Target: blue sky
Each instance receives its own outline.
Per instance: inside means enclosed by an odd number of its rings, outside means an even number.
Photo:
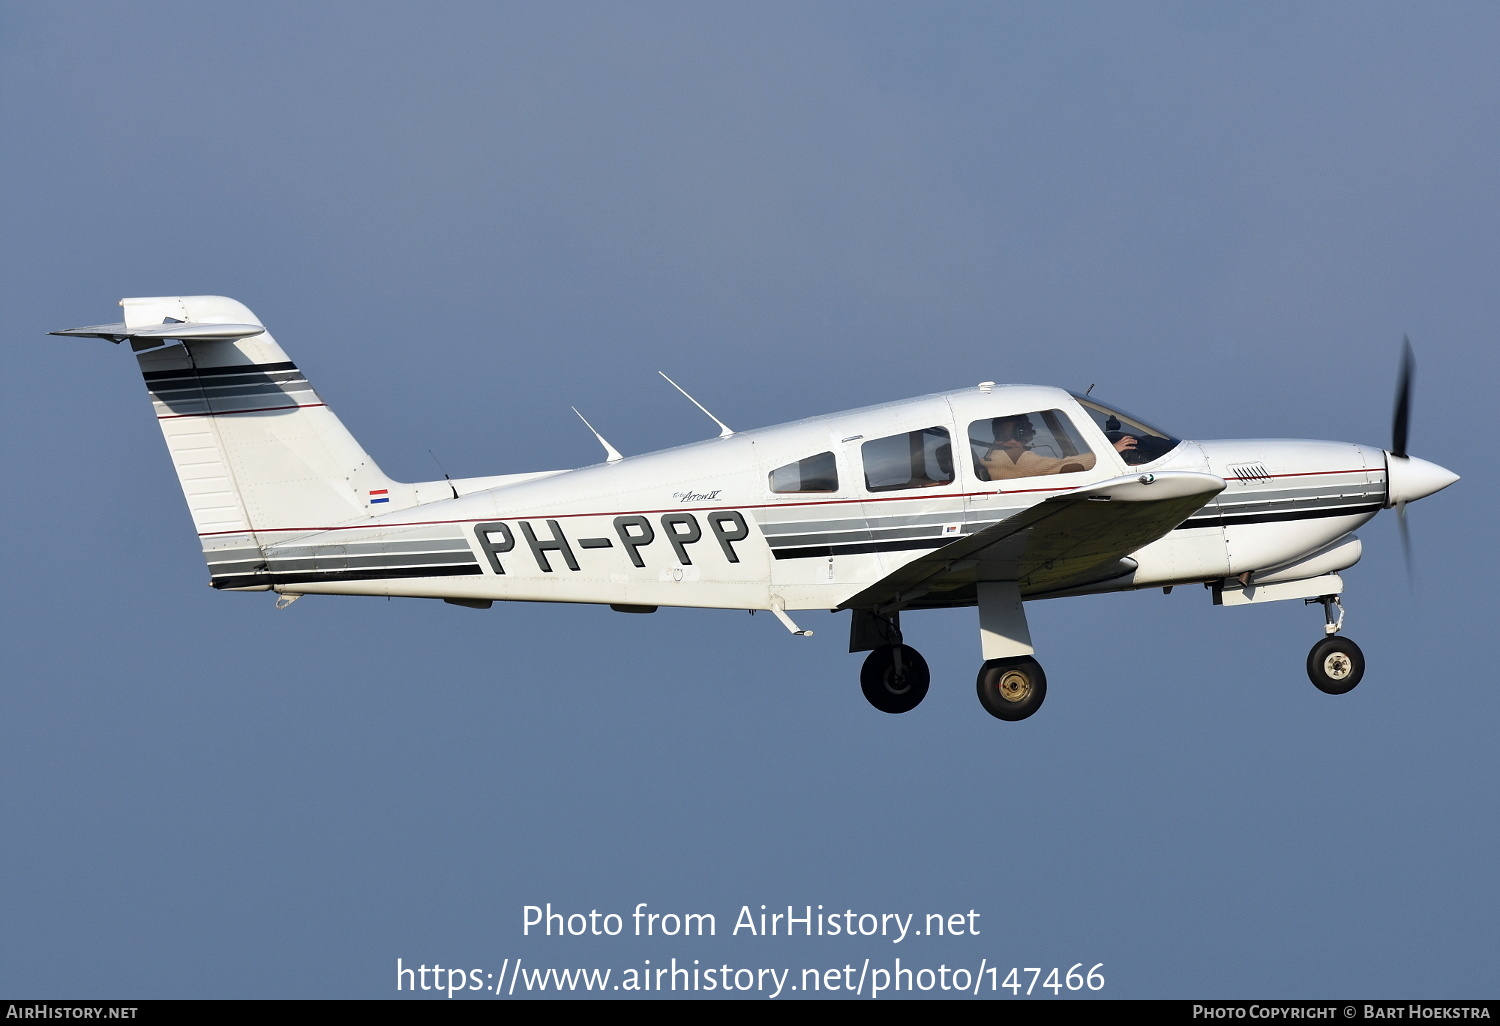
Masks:
[[[1483,644],[1495,624],[1492,413],[1500,226],[1500,15],[1491,4],[131,4],[18,2],[0,9],[4,336],[23,387],[6,406],[6,682],[0,689],[0,993],[60,997],[387,997],[403,964],[638,967],[672,958],[800,969],[903,957],[918,965],[1103,966],[1110,997],[1495,997],[1497,696]],[[228,294],[252,307],[386,471],[404,480],[473,475],[584,465],[599,457],[572,404],[627,454],[711,436],[709,423],[654,375],[665,369],[733,427],[757,426],[991,379],[1087,388],[1186,437],[1310,437],[1387,445],[1399,338],[1409,332],[1420,358],[1411,450],[1465,475],[1460,485],[1411,508],[1419,579],[1409,589],[1390,513],[1363,530],[1366,558],[1347,574],[1348,631],[1370,659],[1364,684],[1339,700],[1314,692],[1301,668],[1320,616],[1298,604],[1219,610],[1195,589],[1036,604],[1030,618],[1051,689],[1044,711],[1020,725],[991,720],[972,697],[979,644],[972,610],[914,614],[905,627],[934,670],[930,697],[909,716],[884,716],[862,701],[843,616],[810,615],[813,639],[791,638],[768,617],[676,609],[636,618],[587,607],[512,605],[479,612],[432,602],[310,597],[279,613],[268,596],[211,593],[180,494],[131,360],[106,342],[46,338],[47,330],[115,320],[120,296]],[[904,941],[724,937],[742,904],[921,914],[980,911],[981,935]],[[523,905],[714,913],[722,926],[713,940],[522,937]]]

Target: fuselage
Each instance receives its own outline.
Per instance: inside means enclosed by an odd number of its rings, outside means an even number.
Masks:
[[[832,609],[910,560],[1059,493],[1122,475],[1186,469],[1222,477],[1228,487],[1176,529],[1133,554],[1134,570],[1111,579],[1048,592],[1058,594],[1214,581],[1243,574],[1309,576],[1341,570],[1358,559],[1358,543],[1346,537],[1387,504],[1387,454],[1378,448],[1339,442],[1268,439],[1213,441],[1153,440],[1160,452],[1120,436],[1146,434],[1059,388],[987,385],[802,420],[569,471],[459,484],[457,497],[437,499],[428,485],[394,489],[373,518],[258,533],[264,557],[250,566],[227,550],[213,565],[216,587],[266,587],[290,593],[370,594],[454,599],[589,602],[634,607],[673,605],[730,608]]]

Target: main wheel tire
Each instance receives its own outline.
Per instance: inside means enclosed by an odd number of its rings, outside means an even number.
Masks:
[[[1309,678],[1316,688],[1327,694],[1340,695],[1353,690],[1360,682],[1364,673],[1365,663],[1362,651],[1351,639],[1337,635],[1333,635],[1323,639],[1313,646],[1308,656],[1306,665]]]
[[[977,681],[977,691],[980,702],[991,715],[1006,721],[1019,721],[1032,715],[1040,708],[1046,696],[1046,678],[1041,666],[1033,657],[988,660],[981,666]]]
[[[927,694],[930,682],[930,672],[924,659],[917,650],[908,646],[884,645],[872,651],[863,665],[860,676],[863,695],[877,710],[894,714],[907,712],[916,707]],[[896,669],[895,652],[898,647],[901,653],[901,670]]]

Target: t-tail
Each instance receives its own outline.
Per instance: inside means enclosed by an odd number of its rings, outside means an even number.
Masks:
[[[448,482],[401,484],[386,477],[255,316],[244,304],[221,296],[123,298],[125,322],[59,331],[52,334],[104,338],[118,343],[129,339],[138,361],[209,566],[214,588],[268,588],[266,547],[405,507],[457,495]]]

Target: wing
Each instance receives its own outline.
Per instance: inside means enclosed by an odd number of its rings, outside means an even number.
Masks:
[[[1213,475],[1187,472],[1164,472],[1111,479],[1047,499],[1008,518],[915,559],[844,602],[840,608],[892,610],[927,604],[945,605],[968,604],[955,595],[978,581],[1018,581],[1023,596],[1112,577],[1134,569],[1123,557],[1170,532],[1226,487],[1226,481]]]

